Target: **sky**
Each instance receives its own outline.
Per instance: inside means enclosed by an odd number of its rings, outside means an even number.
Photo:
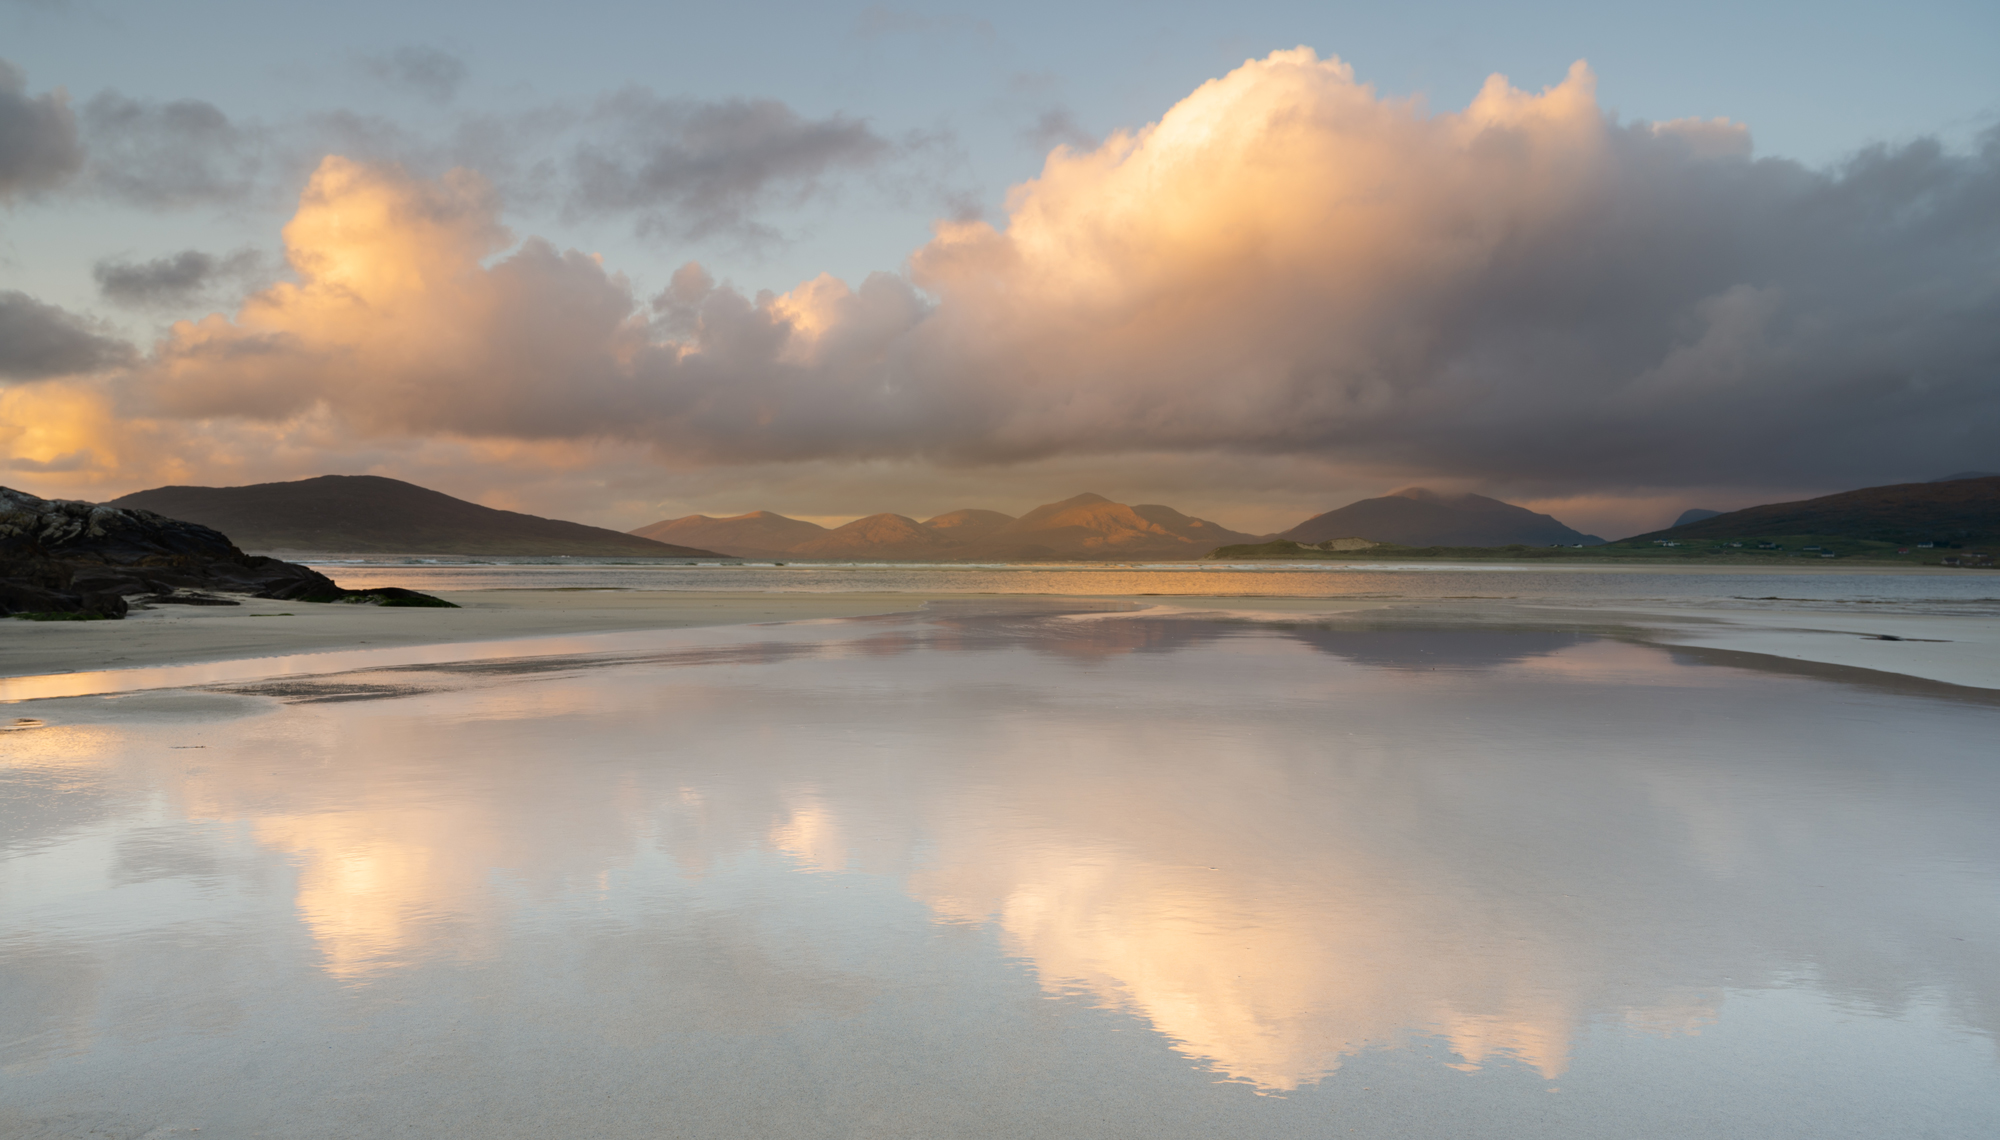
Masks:
[[[1664,525],[1686,507],[1720,509],[2000,465],[2000,37],[1992,4],[1010,4],[1003,8],[855,5],[130,3],[0,0],[0,482],[46,496],[100,499],[167,483],[226,485],[340,473],[399,477],[486,504],[627,529],[668,517],[768,509],[817,521],[980,507],[1014,512],[1084,491],[1178,508],[1253,533],[1411,484],[1493,494],[1610,538]]]

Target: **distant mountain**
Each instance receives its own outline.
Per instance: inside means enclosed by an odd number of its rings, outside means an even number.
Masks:
[[[328,476],[295,481],[223,488],[170,486],[136,492],[112,501],[110,506],[144,509],[221,531],[243,549],[323,552],[670,558],[675,557],[719,557],[714,551],[650,541],[607,529],[484,507],[402,481],[379,476]]]
[[[1929,480],[1932,483],[1938,483],[1951,482],[1972,479],[1978,479],[2000,477],[2000,472],[1974,471],[1965,471]]]
[[[1349,536],[1405,546],[1493,547],[1511,545],[1602,545],[1602,538],[1577,532],[1552,517],[1475,494],[1442,495],[1424,488],[1413,487],[1378,498],[1363,500],[1310,519],[1276,537],[1308,545]]]
[[[1015,521],[1014,517],[997,511],[974,509],[962,509],[925,520],[924,525],[960,541],[975,541],[1008,524]]]
[[[1678,517],[1673,526],[1680,526],[1718,516],[1724,512],[1700,508],[1693,508],[1685,511]]]
[[[741,515],[717,518],[697,514],[653,523],[628,533],[655,541],[694,544],[738,557],[755,558],[781,557],[789,553],[793,547],[829,534],[828,530],[814,523],[793,519],[767,511],[757,511]]]
[[[1158,505],[1127,506],[1088,492],[1058,503],[1043,505],[994,530],[961,552],[966,559],[1059,559],[1160,560],[1197,558],[1219,546],[1250,541],[1256,538]]]
[[[1901,484],[1855,490],[1802,501],[1757,506],[1639,536],[1623,541],[1646,541],[1663,538],[1726,539],[1798,535],[1857,538],[1891,542],[2000,540],[2000,475],[1935,482]]]
[[[832,530],[767,512],[716,519],[698,515],[652,524],[631,533],[678,542],[694,542],[741,557],[854,560],[993,561],[1107,559],[1193,559],[1223,545],[1255,538],[1159,505],[1126,506],[1092,493],[1043,506],[1017,519],[996,511],[969,509],[950,512],[924,522],[893,514],[871,515]]]
[[[791,548],[790,553],[798,557],[818,559],[843,559],[925,560],[948,557],[962,545],[952,535],[901,515],[884,513],[858,519]]]

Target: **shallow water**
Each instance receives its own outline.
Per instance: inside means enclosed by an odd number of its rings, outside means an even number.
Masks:
[[[49,726],[0,735],[6,933],[0,937],[0,1134],[376,1136],[1990,1136],[2000,1123],[2000,787],[1994,707],[1700,663],[1663,650],[1560,632],[1291,628],[964,603],[908,617],[578,639],[570,655],[381,664],[344,674],[13,705]]]
[[[315,559],[311,564],[351,589],[396,586],[428,591],[499,589],[611,589],[819,593],[892,592],[922,595],[985,594],[1011,595],[1271,597],[1382,599],[1510,599],[1576,605],[1625,604],[1697,605],[1704,608],[1893,609],[1915,613],[2000,615],[2000,576],[1976,569],[1945,574],[1830,570],[1816,566],[1734,571],[1664,572],[1643,567],[1416,564],[1352,566],[1334,563],[1108,565],[1064,564],[976,566],[901,564],[694,565],[572,560],[423,561],[359,557]]]

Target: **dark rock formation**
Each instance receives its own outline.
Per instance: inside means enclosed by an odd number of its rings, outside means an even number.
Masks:
[[[116,618],[126,615],[131,597],[160,603],[235,604],[215,592],[291,601],[365,600],[391,605],[450,604],[405,590],[349,591],[309,567],[268,557],[246,555],[221,533],[201,525],[168,518],[149,511],[76,501],[48,500],[0,486],[0,614],[37,614]]]

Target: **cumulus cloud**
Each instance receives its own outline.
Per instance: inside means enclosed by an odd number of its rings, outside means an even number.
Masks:
[[[228,281],[245,279],[255,274],[262,266],[262,258],[255,250],[243,250],[220,257],[197,250],[186,250],[142,263],[108,258],[93,266],[93,276],[104,299],[129,308],[171,307],[200,301],[218,285]]]
[[[894,148],[861,121],[838,115],[809,120],[779,101],[738,99],[710,102],[663,98],[641,88],[629,88],[605,100],[595,111],[593,137],[577,146],[569,161],[572,183],[568,208],[575,215],[631,214],[638,218],[641,232],[696,238],[722,231],[752,229],[751,211],[770,200],[798,204],[821,192],[829,175],[870,166],[890,156]]]
[[[970,465],[1120,455],[1296,456],[1347,469],[1411,471],[1548,498],[1617,486],[1848,485],[1986,463],[2000,430],[1999,134],[1967,156],[1927,143],[1869,149],[1831,172],[1753,157],[1737,124],[1620,124],[1600,110],[1587,69],[1536,95],[1493,78],[1465,111],[1443,114],[1378,96],[1343,64],[1302,49],[1274,54],[1202,86],[1155,123],[1087,150],[1060,149],[1008,198],[1005,225],[946,221],[900,272],[849,284],[824,276],[781,294],[744,295],[693,265],[650,300],[596,258],[507,234],[491,187],[464,170],[433,181],[338,157],[321,164],[283,236],[297,280],[256,294],[236,315],[180,324],[115,389],[122,415],[214,422],[327,422],[360,439],[402,436],[646,444],[677,465],[873,461]]]
[[[24,72],[10,62],[0,58],[0,202],[51,189],[67,181],[81,168],[84,156],[74,116],[62,91],[28,96]]]
[[[0,291],[0,380],[31,380],[96,371],[131,361],[133,354],[127,343],[94,331],[86,321],[58,307],[40,301],[19,291]]]
[[[400,47],[393,52],[369,57],[363,61],[364,70],[378,80],[439,104],[451,102],[467,76],[468,68],[461,59],[434,47],[418,45]]]

